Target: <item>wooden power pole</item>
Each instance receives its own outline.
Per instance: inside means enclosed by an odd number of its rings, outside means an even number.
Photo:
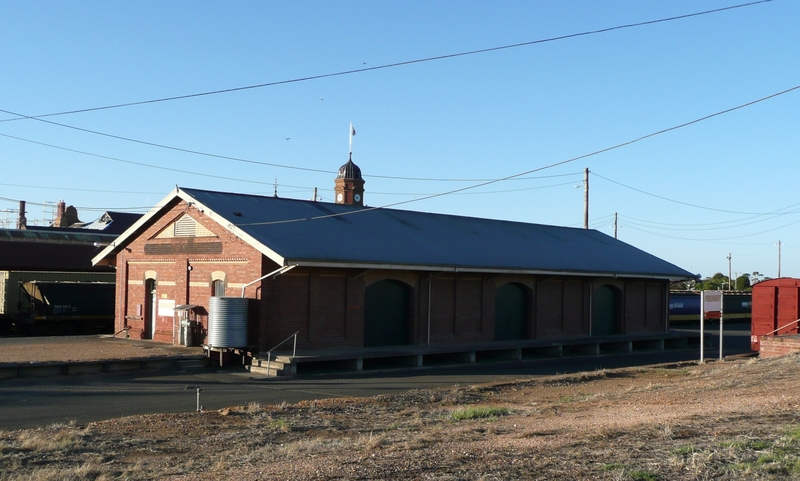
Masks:
[[[589,229],[589,169],[585,167],[584,176],[584,229]]]

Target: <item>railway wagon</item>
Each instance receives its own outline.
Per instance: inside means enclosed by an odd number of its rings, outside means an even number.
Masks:
[[[85,333],[90,334],[113,333],[115,306],[115,283],[103,282],[59,281],[30,281],[19,284],[20,296],[19,307],[13,321],[16,333],[28,335]]]
[[[669,294],[669,317],[670,323],[682,323],[695,321],[699,321],[701,305],[700,292],[696,291],[671,291]],[[723,292],[723,314],[725,320],[750,320],[752,307],[752,295],[748,292]]]
[[[52,271],[26,270],[0,270],[0,334],[6,334],[15,332],[15,320],[18,316],[18,310],[24,306],[28,307],[24,292],[19,286],[29,281],[50,282],[62,282],[66,281],[73,282],[92,282],[115,283],[115,274],[111,272]]]
[[[753,316],[751,328],[751,348],[756,351],[760,350],[761,336],[800,335],[800,279],[790,278],[779,278],[761,282],[753,286]]]

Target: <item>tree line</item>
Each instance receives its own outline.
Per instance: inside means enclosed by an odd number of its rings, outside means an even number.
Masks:
[[[733,281],[727,276],[719,272],[710,277],[707,277],[700,280],[694,280],[675,282],[670,285],[671,290],[695,290],[699,291],[706,290],[721,290],[750,291],[753,285],[770,278],[763,275],[756,271],[752,273],[745,273],[736,277]]]

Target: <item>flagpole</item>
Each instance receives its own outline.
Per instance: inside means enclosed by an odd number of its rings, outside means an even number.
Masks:
[[[349,153],[352,154],[352,147],[353,131],[352,122],[350,123],[349,134]]]

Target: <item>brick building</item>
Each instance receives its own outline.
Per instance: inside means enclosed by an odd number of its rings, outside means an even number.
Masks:
[[[207,327],[210,296],[250,297],[247,322],[248,344],[264,351],[298,330],[298,348],[311,349],[450,344],[523,340],[565,340],[598,337],[618,337],[667,332],[668,281],[695,277],[685,270],[595,230],[551,226],[379,208],[366,208],[360,169],[351,160],[341,168],[335,185],[336,203],[177,188],[92,261],[117,267],[116,331],[127,328],[132,336],[176,344],[180,306],[191,306],[201,326]]]

